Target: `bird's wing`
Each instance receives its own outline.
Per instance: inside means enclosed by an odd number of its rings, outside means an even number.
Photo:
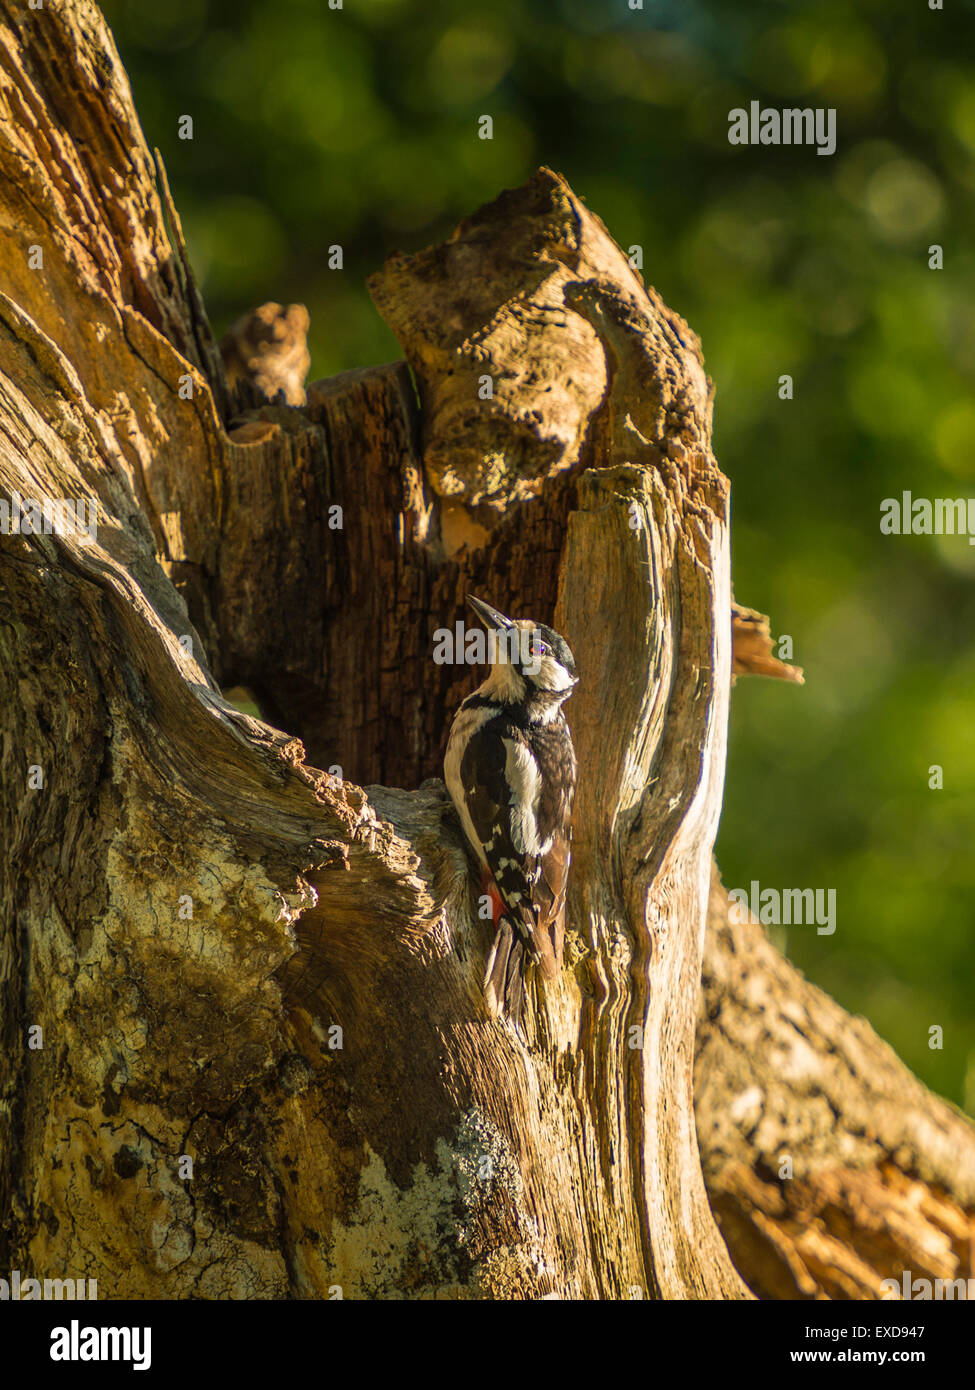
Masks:
[[[538,771],[525,737],[516,729],[486,726],[471,737],[461,762],[460,773],[467,810],[513,928],[531,957],[540,962],[547,975],[555,973],[556,963],[552,940],[545,928],[547,911],[554,899],[545,871],[546,862],[554,846],[544,846],[538,839],[535,809]],[[554,860],[551,869],[556,886],[559,879]]]
[[[561,965],[563,952],[565,895],[571,854],[571,817],[577,772],[574,748],[563,718],[534,731],[532,736],[540,767],[545,769],[541,781],[537,816],[538,834],[543,846],[540,865],[541,873],[535,896],[542,928],[548,933],[556,961]]]

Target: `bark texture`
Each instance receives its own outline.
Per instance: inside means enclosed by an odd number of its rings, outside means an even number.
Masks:
[[[712,886],[695,1075],[695,1103],[706,1180],[713,1208],[739,1270],[759,1297],[869,1299],[893,1296],[887,1279],[903,1290],[903,1276],[930,1283],[975,1278],[975,1147],[971,1122],[952,1106],[929,1093],[863,1019],[850,1016],[778,954],[759,923],[729,921],[729,900],[715,875]]]
[[[304,387],[301,306],[265,306],[214,346],[159,161],[146,150],[119,60],[97,9],[75,0],[36,19],[0,0],[0,265],[0,498],[97,498],[98,535],[0,535],[0,929],[0,1170],[6,1261],[40,1276],[97,1276],[102,1297],[748,1297],[708,1205],[694,1123],[692,1065],[735,640],[738,669],[779,674],[757,614],[731,617],[726,482],[710,452],[710,390],[696,337],[635,274],[602,225],[549,170],[469,217],[444,246],[390,261],[371,287],[408,360]],[[478,673],[432,661],[434,631],[454,625],[467,592],[557,627],[573,645],[584,680],[567,708],[582,766],[564,974],[536,997],[527,1038],[488,1017],[479,989],[489,937],[439,772],[448,718]],[[704,1120],[712,1195],[740,1270],[756,1291],[782,1297],[787,1283],[755,1274],[759,1200],[742,1196],[759,1151]],[[713,966],[728,1037],[757,983]],[[770,955],[758,983],[802,997],[807,987]],[[221,697],[220,685],[252,689],[268,722],[251,719]],[[802,1215],[768,1210],[784,1249],[801,1245]],[[826,1153],[843,1126],[817,1109],[810,1131]],[[726,1103],[739,1094],[745,1062],[725,1056]],[[921,1171],[939,1122],[916,1137]],[[958,1121],[954,1140],[972,1152],[972,1129]]]

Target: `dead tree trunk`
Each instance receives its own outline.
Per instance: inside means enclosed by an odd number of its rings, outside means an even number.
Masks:
[[[951,1105],[930,1094],[861,1018],[851,1017],[779,955],[758,923],[729,923],[727,896],[715,877],[709,914],[695,1073],[695,1106],[706,1181],[713,1208],[738,1270],[759,1297],[869,1299],[891,1295],[888,1279],[902,1289],[904,1271],[930,1284],[975,1278],[975,1152],[971,1122]]]
[[[548,170],[474,214],[443,247],[390,261],[371,286],[409,361],[313,384],[304,405],[267,404],[254,382],[301,400],[302,318],[269,311],[227,342],[232,385],[210,335],[161,168],[145,147],[119,60],[96,8],[71,0],[36,23],[2,0],[0,499],[98,499],[98,534],[0,536],[2,1168],[5,1259],[44,1275],[97,1275],[103,1297],[353,1297],[747,1297],[707,1202],[690,1086],[713,843],[721,802],[732,649],[726,482],[710,453],[710,393],[696,337],[640,280],[600,223]],[[468,590],[566,632],[584,678],[568,709],[582,766],[565,972],[535,997],[526,1041],[487,1016],[479,988],[488,941],[438,769],[449,715],[476,674],[432,661],[434,630],[453,626]],[[216,683],[248,686],[278,730],[237,712]],[[954,1137],[973,1153],[972,1129],[959,1120]],[[755,661],[740,641],[738,670]]]

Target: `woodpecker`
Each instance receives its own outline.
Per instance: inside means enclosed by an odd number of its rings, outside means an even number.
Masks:
[[[514,621],[472,595],[467,600],[487,630],[491,673],[461,705],[452,723],[444,762],[445,781],[467,839],[479,862],[483,891],[491,897],[494,937],[484,978],[485,997],[492,1015],[506,1014],[517,1024],[522,1019],[524,973],[530,962],[552,979],[561,967],[566,883],[570,859],[571,817],[576,778],[576,758],[562,706],[578,682],[574,658],[566,641],[549,627],[529,620]]]

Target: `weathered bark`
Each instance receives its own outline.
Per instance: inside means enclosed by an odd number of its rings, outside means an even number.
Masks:
[[[732,604],[733,660],[733,676],[744,675],[757,675],[788,680],[803,684],[803,675],[801,668],[786,664],[773,654],[773,646],[768,618],[762,614],[737,604]]]
[[[310,364],[307,336],[310,320],[306,306],[293,304],[285,310],[279,304],[267,303],[235,322],[220,341],[220,350],[228,383],[231,388],[239,388],[243,382],[254,385],[256,400],[276,399],[280,393],[287,404],[302,405],[306,402],[305,382]]]
[[[716,876],[712,885],[695,1074],[695,1105],[706,1180],[713,1207],[736,1264],[752,1290],[764,1298],[877,1298],[890,1295],[882,1282],[892,1278],[900,1288],[905,1269],[917,1280],[965,1280],[975,1277],[975,1147],[971,1122],[946,1102],[930,1094],[861,1018],[852,1018],[778,954],[757,922],[729,922],[729,901]]]
[[[229,386],[195,289],[161,168],[146,151],[117,55],[94,7],[70,0],[38,25],[1,2],[3,271],[0,316],[0,497],[98,497],[99,535],[0,537],[2,714],[2,1189],[6,1255],[17,1268],[98,1276],[103,1296],[324,1296],[336,1285],[354,1297],[747,1296],[708,1208],[695,1134],[691,1073],[713,838],[720,808],[732,650],[726,483],[710,453],[710,393],[694,334],[643,285],[597,219],[547,170],[467,220],[445,247],[391,261],[372,288],[409,361],[312,384],[304,407],[259,403],[258,386],[297,398],[301,323],[269,312],[224,343],[236,385]],[[584,680],[568,708],[583,771],[576,815],[566,971],[537,1001],[526,1041],[487,1016],[479,987],[488,941],[438,767],[449,714],[476,675],[431,661],[433,630],[454,624],[468,590],[560,628],[574,646]],[[216,682],[247,685],[284,734],[236,711]],[[43,1049],[24,1046],[31,1025],[42,1028]]]

